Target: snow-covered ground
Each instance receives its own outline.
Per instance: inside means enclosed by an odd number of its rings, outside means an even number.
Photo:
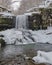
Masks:
[[[3,39],[4,39],[7,44],[16,44],[14,45],[22,44],[26,44],[31,43],[31,44],[35,42],[44,43],[48,43],[52,44],[52,27],[48,27],[48,29],[46,30],[39,30],[35,31],[29,30],[24,30],[14,29],[10,29],[3,31],[0,32],[0,35],[4,35]],[[52,51],[50,52],[38,51],[37,54],[38,55],[32,58],[36,63],[47,63],[52,64]]]
[[[4,35],[4,38],[2,38],[6,41],[4,42],[7,42],[7,44],[16,44],[14,43],[19,44],[25,44],[37,42],[42,43],[48,43],[52,44],[52,27],[51,27],[46,30],[40,30],[36,31],[28,30],[20,30],[10,29],[3,31],[0,32],[0,35]]]
[[[37,63],[45,63],[52,64],[52,51],[50,52],[38,51],[37,52],[37,56],[33,57],[32,59]]]
[[[17,30],[16,32],[14,29],[7,29],[9,30],[2,31],[1,30],[0,35],[4,35],[4,38],[3,38],[7,44],[15,44],[13,43],[17,40],[15,39],[22,39],[23,35],[22,37],[22,32]]]

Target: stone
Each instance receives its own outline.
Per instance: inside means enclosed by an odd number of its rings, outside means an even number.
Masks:
[[[4,37],[4,35],[0,35],[0,37]]]
[[[1,42],[0,44],[0,49],[1,47]]]
[[[1,37],[0,42],[0,46],[3,47],[7,44],[6,43]]]

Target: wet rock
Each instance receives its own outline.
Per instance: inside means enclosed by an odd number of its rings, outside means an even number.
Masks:
[[[16,56],[12,59],[5,60],[1,63],[0,64],[3,65],[27,65],[26,61],[24,60],[23,55],[18,55]]]
[[[6,43],[1,37],[0,42],[0,46],[3,47],[7,44]]]
[[[0,37],[4,37],[4,35],[0,35]]]
[[[32,61],[32,58],[31,60],[27,60],[27,64],[30,65],[49,65],[51,64],[43,63],[38,63],[40,64],[37,63]]]
[[[0,49],[1,47],[1,42],[0,44]]]
[[[28,56],[24,55],[25,60],[31,60],[31,57],[26,57]]]

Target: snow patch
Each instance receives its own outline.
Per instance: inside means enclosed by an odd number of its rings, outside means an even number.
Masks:
[[[23,35],[22,37],[22,32],[17,30],[17,31],[13,29],[10,29],[0,32],[0,36],[1,34],[4,35],[4,39],[7,44],[14,44],[14,43],[16,40],[17,38],[18,40],[22,39]]]
[[[32,58],[36,63],[47,63],[52,64],[52,52],[50,52],[38,51],[37,54],[38,55]]]

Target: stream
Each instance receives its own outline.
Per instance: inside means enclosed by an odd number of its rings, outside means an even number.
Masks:
[[[23,65],[24,64],[25,65],[24,62],[26,62],[26,60],[24,60],[25,57],[30,57],[31,58],[37,55],[37,52],[38,50],[41,50],[41,51],[52,51],[52,45],[51,44],[41,44],[41,43],[34,43],[34,44],[24,44],[24,45],[7,45],[6,46],[0,49],[0,65],[2,65],[1,63],[3,63],[3,65],[9,65],[9,63],[11,63],[12,60],[15,60],[16,61],[16,57],[19,61],[18,61],[19,62],[20,60],[23,61],[23,62],[20,62],[23,63],[23,64],[21,64],[19,63],[19,65]],[[16,62],[12,62],[12,63],[16,63]],[[33,64],[29,64],[29,65],[33,65]],[[21,58],[23,59],[21,60]],[[11,61],[9,62],[9,60]],[[28,65],[27,63],[26,65]],[[14,64],[17,65],[17,64]],[[19,60],[20,59],[20,60]],[[6,61],[7,61],[7,62]],[[9,62],[9,63],[8,62]],[[7,64],[8,63],[8,64]],[[12,64],[11,64],[12,65]]]

